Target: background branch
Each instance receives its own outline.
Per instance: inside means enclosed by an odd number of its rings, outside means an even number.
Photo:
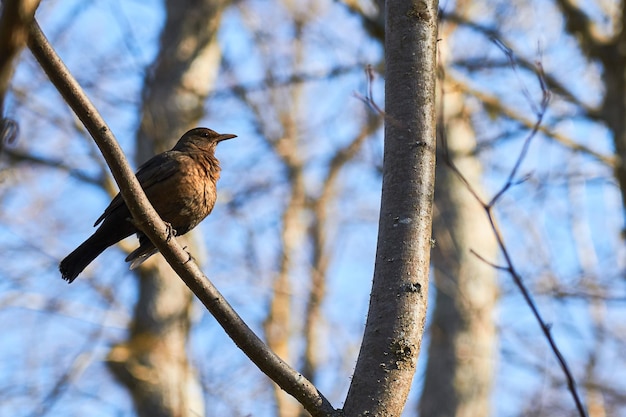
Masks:
[[[529,145],[539,130],[549,102],[550,94],[542,78],[542,73],[539,69],[538,74],[539,81],[543,94],[540,107],[537,114],[537,119],[530,133],[526,138],[522,149],[504,184],[488,202],[481,198],[464,175],[457,167],[447,151],[445,132],[441,132],[444,161],[467,187],[470,192],[484,209],[489,221],[492,230],[505,261],[505,266],[500,266],[486,260],[476,252],[477,257],[497,269],[508,272],[517,286],[544,334],[562,370],[577,410],[581,417],[587,417],[586,410],[578,393],[575,380],[567,362],[557,345],[551,333],[551,327],[543,318],[527,287],[514,266],[511,255],[497,226],[493,211],[495,205],[504,194],[512,187],[518,183],[517,174],[528,150]]]
[[[29,27],[34,18],[35,12],[39,4],[39,0],[4,0],[1,4],[2,15],[0,17],[0,110],[4,110],[4,100],[13,72],[13,65],[15,60],[26,43]]]
[[[507,106],[499,99],[493,96],[478,90],[459,80],[451,79],[451,83],[466,93],[475,97],[482,102],[487,109],[519,123],[523,127],[529,129],[536,129],[544,134],[549,138],[559,143],[563,146],[570,149],[574,152],[581,152],[612,168],[616,166],[615,158],[596,151],[583,144],[579,143],[565,135],[557,132],[543,125],[538,125],[530,118]]]
[[[0,26],[0,146],[1,151],[5,143],[9,143],[17,139],[18,127],[15,121],[5,118],[5,99],[13,73],[14,67],[14,62],[25,45],[27,40],[29,27],[34,18],[35,12],[39,4],[40,0],[5,0],[0,3],[1,7]]]

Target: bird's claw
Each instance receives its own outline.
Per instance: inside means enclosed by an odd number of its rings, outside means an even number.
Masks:
[[[166,242],[168,242],[172,239],[171,238],[176,236],[177,234],[176,230],[172,227],[171,223],[165,222],[164,222],[166,227],[167,235]]]
[[[183,249],[187,253],[188,257],[188,259],[182,264],[186,264],[193,260],[193,258],[190,252],[188,251],[187,250],[187,246],[184,246]]]

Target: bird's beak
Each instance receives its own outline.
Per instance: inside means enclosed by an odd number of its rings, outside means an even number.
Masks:
[[[230,139],[238,137],[236,136],[238,135],[230,134],[221,134],[218,139],[218,143],[219,142]]]

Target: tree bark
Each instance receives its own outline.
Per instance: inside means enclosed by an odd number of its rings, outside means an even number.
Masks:
[[[427,305],[435,163],[435,87],[436,71],[437,1],[412,1],[390,0],[386,2],[385,35],[386,89],[385,98],[386,116],[382,195],[375,269],[368,316],[362,346],[344,408],[346,416],[368,415],[377,416],[400,416],[410,389],[422,340]]]
[[[112,348],[109,355],[109,367],[120,381],[130,390],[139,416],[204,416],[204,403],[201,386],[187,356],[187,341],[191,325],[190,314],[193,296],[161,256],[155,256],[139,270],[139,299],[135,307],[133,323],[128,340]],[[145,77],[141,125],[137,135],[137,161],[141,163],[156,153],[169,149],[186,130],[196,125],[204,112],[204,102],[218,72],[220,54],[216,38],[221,13],[228,2],[209,0],[199,1],[187,0],[183,1],[167,0],[167,18],[161,37],[159,55]],[[189,251],[196,254],[192,246]]]

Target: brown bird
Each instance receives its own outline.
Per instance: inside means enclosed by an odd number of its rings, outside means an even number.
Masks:
[[[196,128],[185,133],[172,149],[152,157],[138,169],[136,176],[151,203],[164,221],[170,224],[176,235],[183,235],[199,224],[213,209],[216,199],[216,183],[220,176],[219,162],[214,154],[217,143],[237,136],[232,134],[221,134],[206,128]],[[158,251],[146,236],[134,226],[130,212],[119,192],[95,223],[94,227],[102,223],[95,233],[59,263],[59,267],[62,277],[70,283],[98,256],[108,247],[137,232],[140,246],[124,259],[131,264],[131,269],[135,268],[152,255]]]

